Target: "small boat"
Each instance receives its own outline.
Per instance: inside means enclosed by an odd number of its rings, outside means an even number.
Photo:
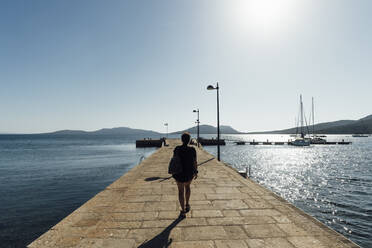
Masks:
[[[352,137],[370,137],[368,135],[362,134],[353,134]]]
[[[340,145],[345,145],[352,144],[352,142],[341,140],[343,141],[336,143]]]
[[[290,142],[290,145],[295,146],[310,146],[310,142],[307,140],[299,138],[300,139],[297,139],[293,141]]]
[[[234,143],[237,145],[244,145],[247,143],[243,141],[238,141]]]
[[[310,143],[313,144],[326,144],[327,141],[326,140],[319,137],[314,137],[310,139]]]
[[[324,144],[331,145],[336,145],[337,143],[338,142],[330,141],[332,142],[328,141]]]
[[[310,146],[310,140],[302,138],[298,138],[293,141],[291,141],[290,140],[289,145],[298,146]]]

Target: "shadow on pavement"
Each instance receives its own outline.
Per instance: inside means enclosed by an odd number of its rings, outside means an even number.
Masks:
[[[179,217],[175,220],[159,234],[150,240],[145,242],[139,246],[137,247],[140,248],[165,248],[170,246],[172,242],[172,239],[169,239],[169,237],[171,230],[185,218]]]
[[[164,177],[166,178],[160,177],[149,177],[143,180],[148,181],[154,181],[158,180],[163,181],[168,180],[172,177],[170,176],[168,177]]]
[[[199,166],[208,162],[216,158],[214,158],[213,156],[213,158],[209,159],[198,164],[198,166]]]

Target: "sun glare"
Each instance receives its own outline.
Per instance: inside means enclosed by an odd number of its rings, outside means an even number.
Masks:
[[[294,23],[297,10],[296,9],[299,1],[293,0],[238,0],[230,2],[233,6],[233,18],[235,21],[236,28],[240,31],[247,31],[252,32],[256,35],[270,36],[285,30],[290,25]]]

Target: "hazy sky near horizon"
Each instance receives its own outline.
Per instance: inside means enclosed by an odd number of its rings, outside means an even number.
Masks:
[[[303,95],[306,117],[311,112],[311,97],[315,98],[315,122],[323,122],[344,119],[358,119],[372,113],[372,14],[372,0],[231,0],[227,1],[205,0],[109,1],[87,0],[32,0],[2,0],[0,6],[0,133],[34,133],[67,129],[90,130],[124,126],[165,132],[164,123],[169,123],[169,131],[177,131],[194,125],[196,114],[191,111],[199,107],[201,124],[216,124],[216,91],[206,91],[207,84],[220,83],[220,122],[242,131],[259,131],[293,127],[299,106],[299,94]]]

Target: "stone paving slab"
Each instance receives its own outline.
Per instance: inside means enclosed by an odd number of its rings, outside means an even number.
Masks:
[[[178,219],[179,211],[177,187],[174,180],[167,175],[167,169],[174,147],[179,144],[180,140],[168,140],[169,146],[160,148],[153,154],[72,213],[28,246],[32,248],[47,247],[109,247],[132,248],[136,247],[211,248],[314,248],[353,248],[358,246],[276,195],[253,181],[243,178],[233,169],[217,160],[210,154],[201,148],[197,148],[199,168],[199,177],[191,184],[191,210],[187,215],[187,219]]]

